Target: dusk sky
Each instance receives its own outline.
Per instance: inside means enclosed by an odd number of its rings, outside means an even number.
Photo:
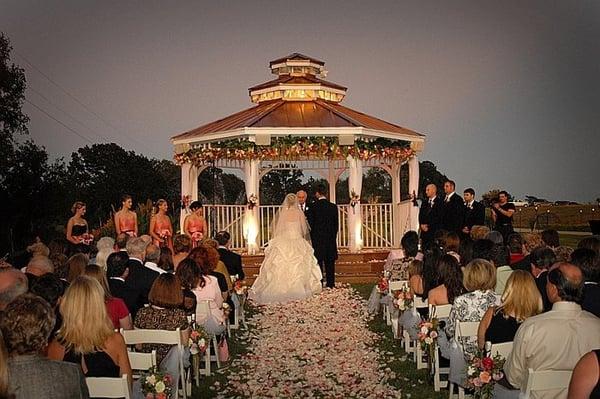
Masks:
[[[172,158],[171,136],[252,106],[246,88],[272,79],[267,62],[298,51],[326,62],[327,80],[349,87],[344,105],[427,135],[426,148],[420,159],[433,161],[439,169],[457,182],[457,190],[473,185],[479,195],[492,188],[504,188],[519,198],[531,194],[554,200],[592,201],[600,195],[600,1],[389,1],[385,2],[349,1],[203,1],[54,1],[0,0],[0,29],[12,40],[12,60],[25,69],[28,82],[26,112],[30,117],[30,135],[54,157],[69,157],[72,151],[91,142],[113,142],[151,157]],[[68,126],[72,131],[50,118],[36,107]]]

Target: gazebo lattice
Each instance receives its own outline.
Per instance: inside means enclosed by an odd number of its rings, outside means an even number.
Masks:
[[[248,89],[255,106],[173,137],[175,160],[182,168],[181,190],[184,203],[198,199],[198,175],[209,166],[239,169],[243,172],[248,205],[219,205],[215,223],[217,229],[231,230],[235,248],[246,247],[249,254],[255,253],[268,239],[268,226],[275,207],[259,205],[260,178],[271,170],[296,168],[318,172],[328,181],[330,201],[335,202],[337,180],[346,169],[349,173],[349,184],[350,205],[338,205],[340,213],[340,231],[338,244],[354,253],[365,247],[364,234],[369,238],[367,248],[397,246],[404,231],[418,228],[418,213],[409,198],[401,198],[399,174],[401,165],[408,162],[409,176],[408,193],[418,192],[419,171],[417,155],[424,147],[424,135],[351,109],[340,104],[346,94],[347,88],[321,79],[326,75],[323,61],[297,53],[285,57],[270,62],[270,69],[278,78]],[[392,176],[392,204],[361,204],[362,170],[366,167],[381,167]],[[373,219],[373,214],[378,223],[364,223],[365,219]],[[183,219],[189,210],[185,209],[181,212]]]

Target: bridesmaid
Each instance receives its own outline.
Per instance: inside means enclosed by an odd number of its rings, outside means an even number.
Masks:
[[[131,210],[132,206],[132,197],[126,194],[122,196],[122,206],[120,210],[116,212],[114,218],[116,233],[118,235],[122,233],[126,233],[131,237],[137,237],[138,233],[137,218],[137,213]]]
[[[173,236],[173,230],[170,218],[167,214],[168,208],[167,202],[163,199],[159,199],[156,203],[156,209],[152,211],[154,213],[150,221],[150,235],[152,236],[154,245],[161,247],[168,247],[172,252],[173,248],[172,238]]]
[[[83,217],[86,212],[86,204],[77,200],[73,205],[71,209],[73,216],[68,221],[66,228],[66,239],[68,240],[70,249],[70,254],[79,253],[89,253],[88,249],[92,239],[94,239],[88,233],[88,223]]]
[[[184,223],[184,232],[192,238],[192,246],[193,248],[197,247],[200,241],[204,239],[208,230],[206,221],[203,216],[203,209],[201,201],[195,201],[189,206],[192,213],[185,218]]]

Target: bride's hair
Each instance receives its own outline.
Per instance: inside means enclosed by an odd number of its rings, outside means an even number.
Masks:
[[[295,194],[291,193],[289,194],[287,194],[284,200],[283,204],[284,208],[286,208],[288,209],[293,207],[297,205],[297,197]]]

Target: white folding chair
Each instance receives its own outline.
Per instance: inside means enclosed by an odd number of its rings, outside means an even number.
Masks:
[[[199,369],[202,375],[211,376],[211,362],[216,362],[218,368],[222,367],[220,361],[218,354],[218,344],[216,335],[210,333],[210,339],[207,346],[204,356],[205,364],[204,368]],[[211,316],[211,312],[210,307],[211,300],[201,300],[197,301],[196,312],[196,320],[204,320]]]
[[[445,319],[449,317],[452,306],[451,304],[443,305],[433,305],[429,304],[429,313],[430,317],[435,317],[439,320],[440,319]]]
[[[234,293],[232,296],[232,300],[234,304],[234,323],[229,325],[229,329],[239,329],[243,324],[244,328],[246,326],[245,317],[244,307],[244,303],[237,294]]]
[[[187,399],[187,386],[186,375],[183,363],[184,345],[181,338],[181,333],[178,327],[175,331],[163,330],[145,329],[121,330],[121,334],[123,335],[126,345],[151,344],[155,344],[176,345],[179,352],[179,360],[178,358],[180,378],[182,387],[182,398]],[[177,386],[173,391],[178,392]]]
[[[535,371],[529,367],[527,375],[527,380],[525,384],[525,390],[520,392],[519,398],[528,399],[531,397],[531,393],[535,391],[540,391],[560,389],[568,389],[572,373],[572,370],[545,370]]]
[[[414,346],[415,344],[415,349],[414,354],[416,366],[417,370],[427,368],[427,363],[423,361],[423,352],[420,344],[418,340],[416,340]],[[428,308],[428,302],[426,298],[423,302],[422,298],[415,296],[414,299],[414,306],[416,310],[421,309]]]
[[[152,353],[137,352],[133,352],[129,350],[127,352],[131,367],[134,372],[133,379],[139,378],[141,376],[135,371],[147,371],[151,368],[157,366],[156,354],[156,350],[152,350]]]
[[[464,349],[462,345],[462,338],[473,337],[477,337],[479,324],[479,321],[473,322],[462,322],[458,321],[456,326],[455,335],[455,339],[464,354]],[[464,387],[449,381],[448,388],[449,386],[449,398],[452,399],[454,396],[454,385],[458,386],[458,399],[465,399]]]
[[[498,354],[499,355],[503,358],[506,359],[512,350],[513,344],[512,340],[511,342],[500,343],[494,344],[490,344],[489,356],[493,357],[494,356]],[[486,342],[486,349],[488,346],[488,342]]]
[[[436,343],[433,353],[433,358],[432,362],[434,369],[433,379],[434,385],[434,391],[439,392],[443,388],[448,387],[448,380],[442,380],[441,376],[449,376],[449,367],[441,368],[439,362],[440,354],[440,350],[438,345]]]
[[[391,303],[394,299],[393,294],[392,296],[392,291],[400,290],[408,286],[408,281],[404,280],[396,280],[388,282],[388,293],[387,295]],[[394,305],[390,304],[389,307],[385,302],[382,305],[383,316],[387,324],[388,325],[392,325],[392,317],[390,307]]]
[[[86,384],[88,388],[90,398],[121,398],[130,399],[131,395],[126,373],[121,378],[98,377],[90,377],[86,378]]]

